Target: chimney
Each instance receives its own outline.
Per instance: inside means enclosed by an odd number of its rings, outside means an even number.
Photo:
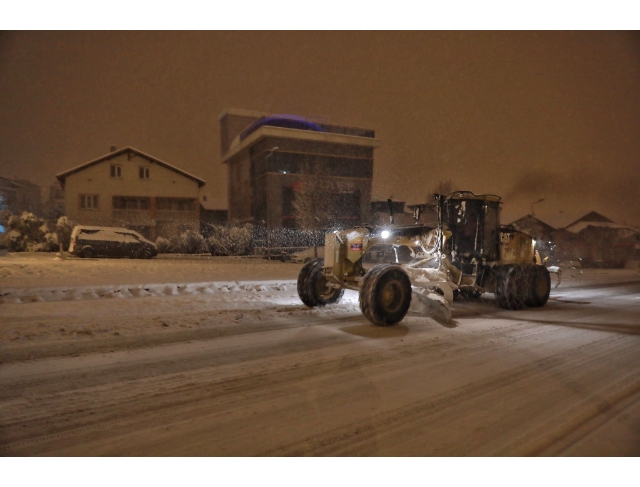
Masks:
[[[116,146],[110,146],[110,152],[112,153],[116,151]]]

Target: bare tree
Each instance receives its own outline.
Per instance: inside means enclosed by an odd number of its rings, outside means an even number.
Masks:
[[[331,224],[331,220],[333,216],[331,210],[332,207],[330,181],[325,177],[321,168],[313,172],[307,165],[301,175],[299,180],[293,185],[294,193],[294,198],[292,204],[296,219],[297,226],[311,238],[315,230],[328,228]],[[315,237],[314,240],[314,256],[317,257],[317,247]]]
[[[330,182],[323,174],[321,169],[313,173],[307,168],[294,185],[294,194],[293,207],[296,217],[298,227],[304,230],[310,230],[320,228],[326,228],[330,226],[332,217],[331,206],[331,193]]]

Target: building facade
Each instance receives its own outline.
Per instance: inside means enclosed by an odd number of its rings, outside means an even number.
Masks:
[[[2,201],[3,208],[0,209],[6,209],[14,213],[30,212],[42,217],[42,196],[40,186],[25,180],[0,177],[0,194]]]
[[[147,238],[154,240],[159,236],[168,238],[187,229],[198,231],[200,218],[199,190],[206,182],[178,168],[131,147],[126,147],[56,175],[58,180],[64,189],[65,213],[72,221],[81,224],[124,227],[136,230]]]
[[[565,233],[575,236],[567,241],[572,242],[577,242],[582,253],[582,262],[585,267],[606,268],[622,268],[634,254],[635,246],[638,242],[638,233],[635,229],[614,222],[605,216],[593,211],[564,228]]]
[[[299,202],[305,198],[312,200],[319,195],[318,201],[313,201],[309,208],[316,208],[316,221],[321,221],[320,214],[327,215],[317,227],[326,226],[344,227],[369,221],[374,151],[380,144],[372,130],[307,121],[299,117],[229,109],[220,115],[222,162],[228,165],[228,214],[230,224],[251,223],[269,228],[310,228],[310,217],[301,214]],[[318,194],[310,196],[310,190]]]
[[[558,264],[562,266],[578,266],[597,268],[622,268],[633,257],[636,245],[640,242],[638,232],[634,229],[614,222],[608,218],[596,212],[592,211],[564,228],[557,229],[531,215],[527,215],[515,221],[511,225],[537,239],[536,246],[540,253],[541,257],[549,257],[549,263]]]

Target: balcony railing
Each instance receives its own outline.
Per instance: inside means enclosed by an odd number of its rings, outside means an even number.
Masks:
[[[150,211],[148,210],[124,209],[113,209],[113,218],[119,220],[133,222],[150,222],[151,218]]]
[[[197,212],[192,210],[191,211],[177,210],[157,210],[157,214],[156,219],[159,221],[171,221],[194,222],[198,222],[198,217]]]
[[[113,209],[112,218],[120,222],[143,226],[154,226],[157,221],[173,221],[189,223],[192,222],[198,222],[198,215],[196,211],[192,210],[188,211],[178,210],[156,210],[156,219],[152,219],[150,210],[120,209]]]

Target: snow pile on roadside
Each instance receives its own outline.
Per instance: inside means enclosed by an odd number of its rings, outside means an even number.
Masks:
[[[38,302],[77,301],[101,299],[112,299],[173,296],[178,296],[202,294],[233,293],[237,292],[250,293],[284,291],[295,289],[296,281],[292,280],[271,280],[267,281],[234,281],[214,282],[153,284],[68,287],[18,288],[5,288],[1,290],[0,303],[21,304]]]

